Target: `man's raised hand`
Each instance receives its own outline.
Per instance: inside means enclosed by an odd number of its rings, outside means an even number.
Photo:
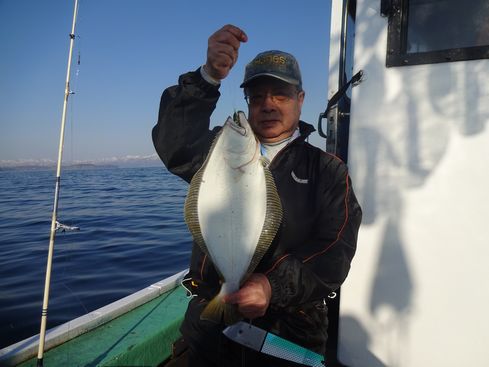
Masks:
[[[222,80],[228,75],[232,67],[236,64],[238,57],[238,51],[242,42],[247,42],[248,38],[245,32],[233,25],[228,24],[223,27],[210,36],[208,41],[207,60],[205,66],[205,71],[213,78],[217,80]]]

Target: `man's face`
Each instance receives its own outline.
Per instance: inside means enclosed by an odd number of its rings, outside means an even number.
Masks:
[[[249,122],[259,140],[264,143],[272,143],[280,141],[292,135],[298,124],[305,94],[294,86],[275,78],[267,77],[261,77],[247,87],[245,91],[247,96],[248,106],[248,114]]]

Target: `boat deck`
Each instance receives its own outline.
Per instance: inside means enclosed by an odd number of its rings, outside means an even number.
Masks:
[[[50,367],[65,366],[159,366],[172,355],[172,345],[180,336],[179,328],[188,303],[185,290],[179,286],[145,304],[97,328],[46,352],[44,356],[44,365]],[[22,367],[29,367],[36,366],[36,357],[18,365]]]

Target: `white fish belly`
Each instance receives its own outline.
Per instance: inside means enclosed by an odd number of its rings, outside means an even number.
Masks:
[[[214,264],[219,270],[227,284],[226,291],[232,292],[238,289],[240,281],[247,270],[257,246],[264,224],[266,212],[266,183],[264,170],[262,164],[257,160],[238,169],[231,168],[222,155],[215,155],[209,160],[200,187],[198,204],[198,215],[203,237],[210,256]]]

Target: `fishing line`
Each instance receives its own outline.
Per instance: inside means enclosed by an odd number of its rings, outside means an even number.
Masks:
[[[70,159],[72,166],[75,161],[75,142],[76,102],[77,98],[74,98],[78,90],[78,84],[80,71],[82,42],[81,37],[75,33],[76,45],[76,64],[73,81],[72,85],[69,86],[71,99],[69,107],[70,111],[69,121],[70,135]],[[76,259],[74,251],[75,247],[77,247],[76,242],[77,237],[71,239],[66,238],[66,247],[62,248],[62,255],[64,252],[65,258],[64,265],[60,275],[61,282],[61,286],[69,292],[71,299],[83,309],[83,314],[90,312],[80,297],[67,283],[67,279],[73,279],[73,272],[70,271],[73,265],[73,259]],[[56,231],[66,232],[77,231],[81,229],[74,224],[73,220],[69,220],[70,225],[59,224],[60,228]],[[71,361],[71,357],[74,352],[70,346],[65,353],[67,361]],[[83,22],[83,17],[78,16],[78,30]],[[75,196],[72,189],[71,199],[74,200]],[[77,8],[77,14],[78,11],[81,0],[79,0]],[[71,322],[68,329],[71,330]],[[75,214],[71,212],[71,217]],[[64,275],[69,273],[69,276]]]
[[[75,133],[74,129],[75,119],[75,107],[76,100],[75,96],[78,91],[78,81],[80,72],[81,58],[81,52],[83,47],[82,42],[82,38],[78,35],[79,31],[74,35],[76,40],[75,44],[76,50],[76,69],[74,75],[74,79],[72,85],[70,85],[70,94],[71,100],[69,108],[70,108],[70,122],[69,120],[70,128],[70,159],[72,165],[74,162],[75,141],[74,139]],[[84,14],[79,14],[78,11],[82,0],[78,0],[77,7],[77,29],[79,30],[83,28],[84,18]]]
[[[225,111],[227,115],[229,115],[243,109],[243,108],[240,104],[244,98],[241,88],[239,88],[240,82],[237,76],[233,75],[233,71],[237,71],[232,69],[230,73],[227,78],[222,81],[223,95],[224,93],[229,100],[231,105],[231,111]]]
[[[236,91],[234,85],[234,80],[226,80],[228,81],[223,84],[225,84],[225,88],[224,88],[226,93],[229,97],[231,101],[231,105],[232,107],[233,113],[236,113],[238,109],[237,104],[237,98]]]
[[[64,281],[69,278],[66,275],[74,257],[73,251],[75,247],[74,241],[66,241],[68,246],[61,253],[66,252],[66,259],[60,273],[60,279],[62,280],[61,285],[68,290],[70,294],[74,297],[76,301],[83,309],[85,314],[89,312],[87,308],[83,302],[73,289]]]
[[[184,278],[186,279],[182,279],[182,281],[180,283],[181,286],[185,289],[187,294],[186,293],[186,298],[190,300],[191,299],[197,296],[197,294],[194,294],[189,288],[185,286],[184,282],[188,281],[192,281],[192,278]]]
[[[76,36],[78,44],[77,56],[76,61],[76,69],[72,86],[70,86],[70,94],[72,99],[70,105],[70,160],[73,165],[74,161],[74,150],[75,142],[74,138],[75,122],[75,109],[76,99],[75,97],[78,90],[77,86],[80,72],[81,56],[81,38],[78,36]]]
[[[67,284],[63,282],[62,285],[64,287],[73,295],[78,302],[79,305],[83,308],[84,312],[84,314],[88,314],[89,312],[88,308],[85,306],[83,302],[80,298]]]

